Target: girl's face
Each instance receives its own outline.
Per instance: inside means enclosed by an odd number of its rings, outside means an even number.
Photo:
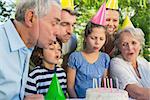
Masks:
[[[86,49],[90,51],[91,52],[99,52],[99,51],[104,44],[106,40],[105,29],[102,27],[95,27],[94,29],[93,27],[91,34],[88,35],[85,40],[86,44]]]
[[[139,54],[141,47],[141,45],[139,41],[135,38],[128,32],[125,32],[121,34],[120,39],[120,43],[119,48],[121,52],[121,54],[125,60],[130,61],[131,62],[136,61],[137,57]]]
[[[59,60],[61,56],[61,47],[59,43],[57,42],[51,44],[50,43],[49,48],[45,49],[43,49],[43,53],[44,59],[47,63],[52,64],[58,64],[59,62]]]

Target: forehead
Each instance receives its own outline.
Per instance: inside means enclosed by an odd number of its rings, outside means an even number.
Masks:
[[[65,20],[68,21],[66,20],[71,21],[76,21],[76,16],[74,15],[72,15],[66,11],[63,11],[62,9],[61,14],[61,20]]]
[[[101,27],[96,27],[92,29],[92,31],[90,35],[95,35],[100,36],[101,35],[105,35],[105,29]]]
[[[61,14],[61,10],[58,6],[54,5],[52,5],[47,17],[49,17],[51,19],[59,19],[60,21],[61,17],[60,19]]]
[[[119,12],[114,10],[106,10],[106,18],[111,18],[112,17],[120,19],[119,18]]]
[[[127,32],[123,32],[120,36],[120,40],[123,41],[138,41],[135,36],[134,37],[131,33]]]

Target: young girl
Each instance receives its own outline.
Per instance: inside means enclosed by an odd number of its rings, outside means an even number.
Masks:
[[[74,52],[70,55],[68,63],[67,78],[67,87],[69,94],[70,97],[81,97],[79,98],[85,97],[86,91],[88,88],[92,88],[93,80],[93,78],[97,78],[104,77],[107,75],[107,71],[109,64],[110,59],[108,55],[106,53],[100,52],[99,52],[106,40],[106,30],[104,26],[98,25],[91,22],[89,22],[86,27],[85,32],[85,37],[84,41],[85,43],[85,47],[83,51],[78,52]]]
[[[63,91],[64,91],[64,95],[66,92],[66,74],[62,68],[58,67],[57,66],[56,64],[58,63],[61,56],[61,46],[60,42],[57,41],[51,44],[50,44],[48,49],[43,49],[37,48],[35,49],[31,58],[34,63],[35,63],[37,67],[36,67],[30,72],[28,77],[27,84],[25,91],[26,93],[26,97],[27,95],[36,94],[41,94],[45,95],[46,94],[51,83],[52,78],[54,74],[55,71],[57,76],[57,77],[61,86]]]

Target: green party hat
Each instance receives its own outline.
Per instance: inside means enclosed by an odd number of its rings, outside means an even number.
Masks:
[[[48,91],[44,97],[45,100],[65,100],[65,96],[59,82],[57,77],[56,74],[55,72],[50,85]]]

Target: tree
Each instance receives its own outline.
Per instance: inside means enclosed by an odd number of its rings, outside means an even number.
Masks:
[[[13,3],[7,3],[6,1],[0,0],[0,22],[4,22],[13,17],[13,15],[15,11],[15,4]]]
[[[144,50],[143,55],[149,62],[150,60],[150,26],[149,28],[150,22],[150,1],[146,0],[118,0],[119,6],[121,10],[120,25],[121,26],[126,14],[128,13],[135,27],[138,27],[142,29],[145,34],[145,45],[146,43]],[[77,25],[75,29],[75,34],[77,35],[78,39],[78,46],[77,50],[83,49],[82,48],[83,40],[83,32],[86,24],[97,11],[98,10],[100,6],[105,0],[75,0],[75,4],[76,8],[75,8],[79,14],[79,17],[77,19]]]

